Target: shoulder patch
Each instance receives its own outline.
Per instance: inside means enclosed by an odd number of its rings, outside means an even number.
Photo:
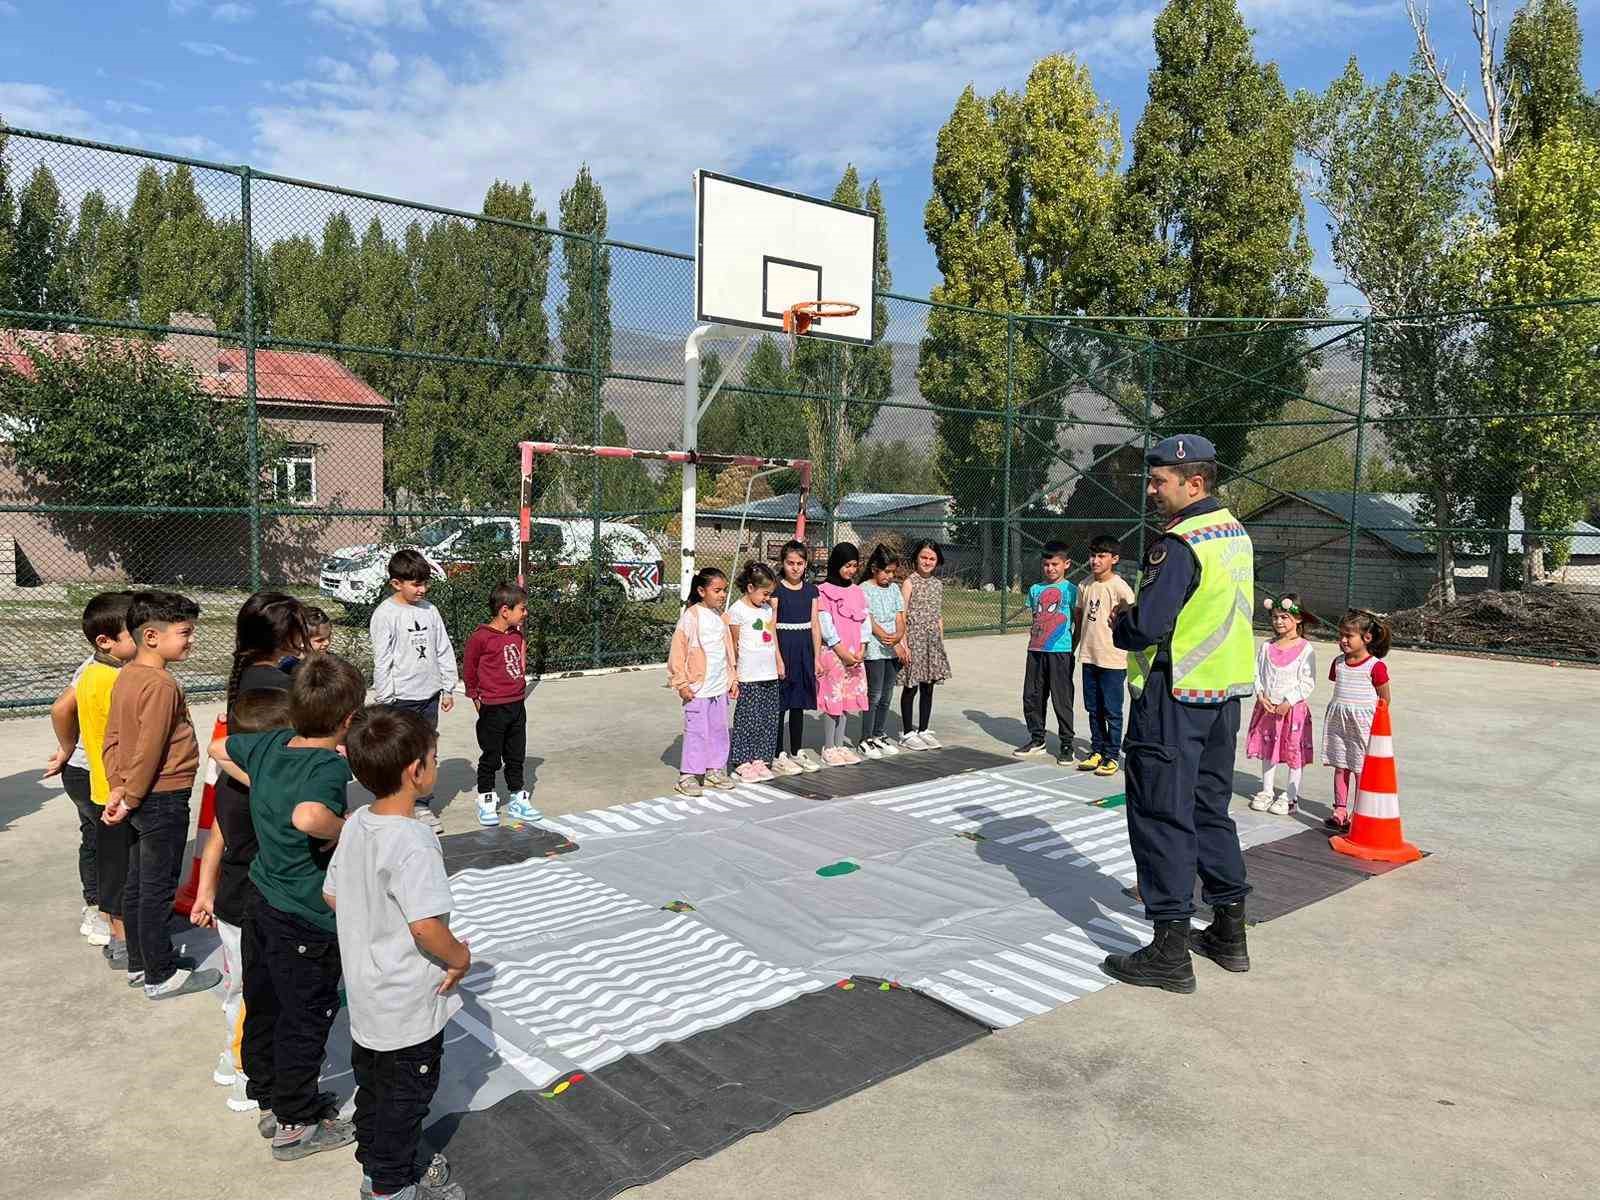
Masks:
[[[1154,567],[1161,565],[1167,557],[1168,552],[1163,542],[1158,542],[1148,551],[1146,561],[1149,566]]]

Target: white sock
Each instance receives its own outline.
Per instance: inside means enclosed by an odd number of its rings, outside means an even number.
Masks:
[[[1299,792],[1303,776],[1303,767],[1291,767],[1288,772],[1287,799],[1292,808],[1297,806]]]

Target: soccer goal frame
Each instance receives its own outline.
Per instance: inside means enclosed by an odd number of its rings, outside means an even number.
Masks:
[[[534,465],[538,457],[556,455],[662,461],[682,466],[685,478],[682,493],[682,540],[679,596],[685,600],[695,568],[696,466],[751,466],[759,472],[795,470],[800,480],[794,538],[804,541],[813,462],[805,459],[768,458],[748,455],[705,453],[694,450],[660,450],[534,441],[519,442],[521,468],[520,503],[517,536],[518,583],[526,584],[532,519],[531,502]]]

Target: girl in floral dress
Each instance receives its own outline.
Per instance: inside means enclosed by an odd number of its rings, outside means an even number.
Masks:
[[[907,663],[901,677],[902,746],[916,750],[937,749],[941,746],[930,729],[934,685],[949,680],[952,673],[943,640],[942,600],[943,584],[935,573],[943,563],[942,551],[936,542],[925,539],[916,543],[912,556],[914,572],[902,585],[906,614]],[[917,723],[912,725],[913,698],[919,701]]]

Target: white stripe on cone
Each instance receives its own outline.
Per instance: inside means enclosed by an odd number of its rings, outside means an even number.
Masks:
[[[1400,816],[1399,800],[1397,795],[1392,793],[1376,793],[1360,790],[1357,796],[1355,810],[1358,815],[1376,819],[1391,819],[1398,820]]]
[[[1365,757],[1380,758],[1394,758],[1393,740],[1391,735],[1371,735]]]

